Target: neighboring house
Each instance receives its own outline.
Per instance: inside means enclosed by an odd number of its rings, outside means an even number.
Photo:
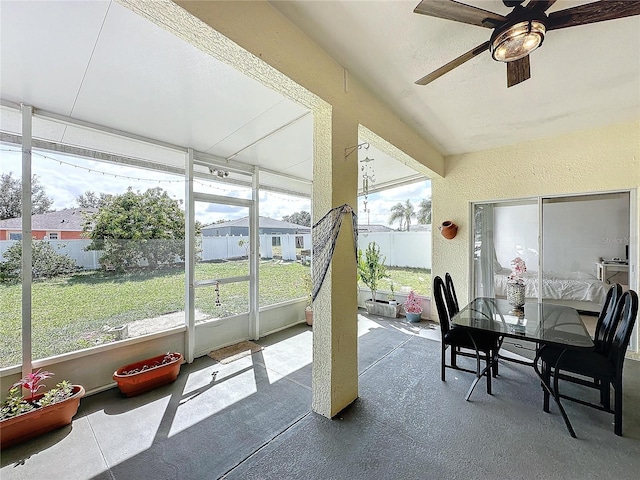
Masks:
[[[94,213],[98,210],[94,208],[72,208],[32,216],[32,238],[38,240],[70,240],[82,238],[83,228],[86,214]],[[12,219],[0,220],[0,240],[22,240],[22,218],[14,218]]]
[[[295,234],[310,233],[312,228],[288,222],[278,220],[267,217],[259,216],[259,234]],[[202,228],[202,236],[248,235],[249,229],[249,217],[245,217],[240,219],[217,224],[210,225]]]
[[[360,225],[359,223],[358,228],[358,232],[360,233],[387,232],[394,231],[394,229],[384,225],[372,224],[374,225]]]

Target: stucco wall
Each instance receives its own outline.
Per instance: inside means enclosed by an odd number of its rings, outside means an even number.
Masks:
[[[515,145],[479,152],[448,157],[445,163],[445,177],[432,179],[433,225],[439,225],[445,220],[452,220],[459,226],[458,235],[452,240],[445,240],[434,227],[432,273],[443,276],[448,270],[456,281],[456,290],[460,303],[467,302],[469,292],[470,202],[549,195],[618,190],[640,187],[640,122],[632,123]],[[638,259],[638,226],[631,233],[631,242],[635,243],[636,255]],[[431,318],[437,318],[437,313],[432,309]],[[640,199],[636,190],[636,203]]]

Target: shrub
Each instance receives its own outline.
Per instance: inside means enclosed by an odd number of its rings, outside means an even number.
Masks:
[[[78,268],[74,261],[69,255],[57,253],[51,244],[45,241],[32,241],[32,278],[50,278],[75,272]],[[15,242],[2,256],[7,260],[0,263],[0,281],[5,282],[18,280],[20,278],[22,269],[22,242]]]

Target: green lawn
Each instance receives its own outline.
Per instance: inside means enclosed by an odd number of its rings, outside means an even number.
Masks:
[[[139,271],[123,274],[99,271],[85,272],[68,277],[34,282],[32,286],[32,322],[33,358],[42,358],[111,342],[115,338],[107,329],[137,320],[146,319],[184,310],[184,269],[167,268],[154,271]],[[263,306],[306,296],[304,277],[310,269],[296,262],[266,261],[260,263],[260,305]],[[0,368],[21,363],[21,284],[0,284]],[[248,282],[219,285],[220,305],[216,305],[215,287],[196,288],[196,309],[216,318],[248,311]],[[248,275],[248,262],[242,261],[197,264],[196,279],[212,279]],[[407,285],[425,296],[430,290],[430,274],[427,270],[390,268],[389,271],[396,285]],[[383,282],[380,289],[388,289],[388,285]]]
[[[407,286],[414,290],[418,295],[430,297],[431,293],[431,274],[429,270],[419,268],[399,267],[388,267],[387,270],[391,278],[388,280],[382,280],[380,288],[383,290],[390,290],[390,282],[393,280],[395,292],[399,293],[402,286]]]

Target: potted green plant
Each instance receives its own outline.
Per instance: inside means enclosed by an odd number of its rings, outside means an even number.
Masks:
[[[380,254],[380,247],[374,242],[370,242],[363,256],[362,250],[358,250],[358,260],[357,265],[358,277],[371,291],[371,298],[365,301],[365,308],[369,314],[380,315],[395,318],[399,315],[399,305],[391,305],[386,302],[376,300],[376,292],[381,280],[388,277],[385,263],[386,257]]]
[[[388,300],[390,305],[395,306],[397,305],[397,300],[395,296],[395,290],[394,283],[392,280],[390,283],[390,292],[388,295]]]
[[[423,311],[421,303],[417,295],[414,290],[411,290],[408,295],[407,299],[404,305],[405,314],[408,321],[414,323],[420,321],[422,312]]]
[[[59,382],[55,387],[44,393],[37,393],[40,389],[45,387],[42,382],[55,374],[40,369],[27,375],[13,385],[9,391],[9,396],[0,406],[0,449],[4,449],[58,428],[70,424],[79,407],[80,399],[86,393],[82,385],[73,385],[66,381]],[[24,398],[22,394],[23,388],[29,390],[30,394],[28,398]]]
[[[132,397],[158,387],[175,381],[179,373],[181,365],[183,361],[183,354],[170,352],[123,366],[114,372],[113,378],[121,392],[127,396]]]

